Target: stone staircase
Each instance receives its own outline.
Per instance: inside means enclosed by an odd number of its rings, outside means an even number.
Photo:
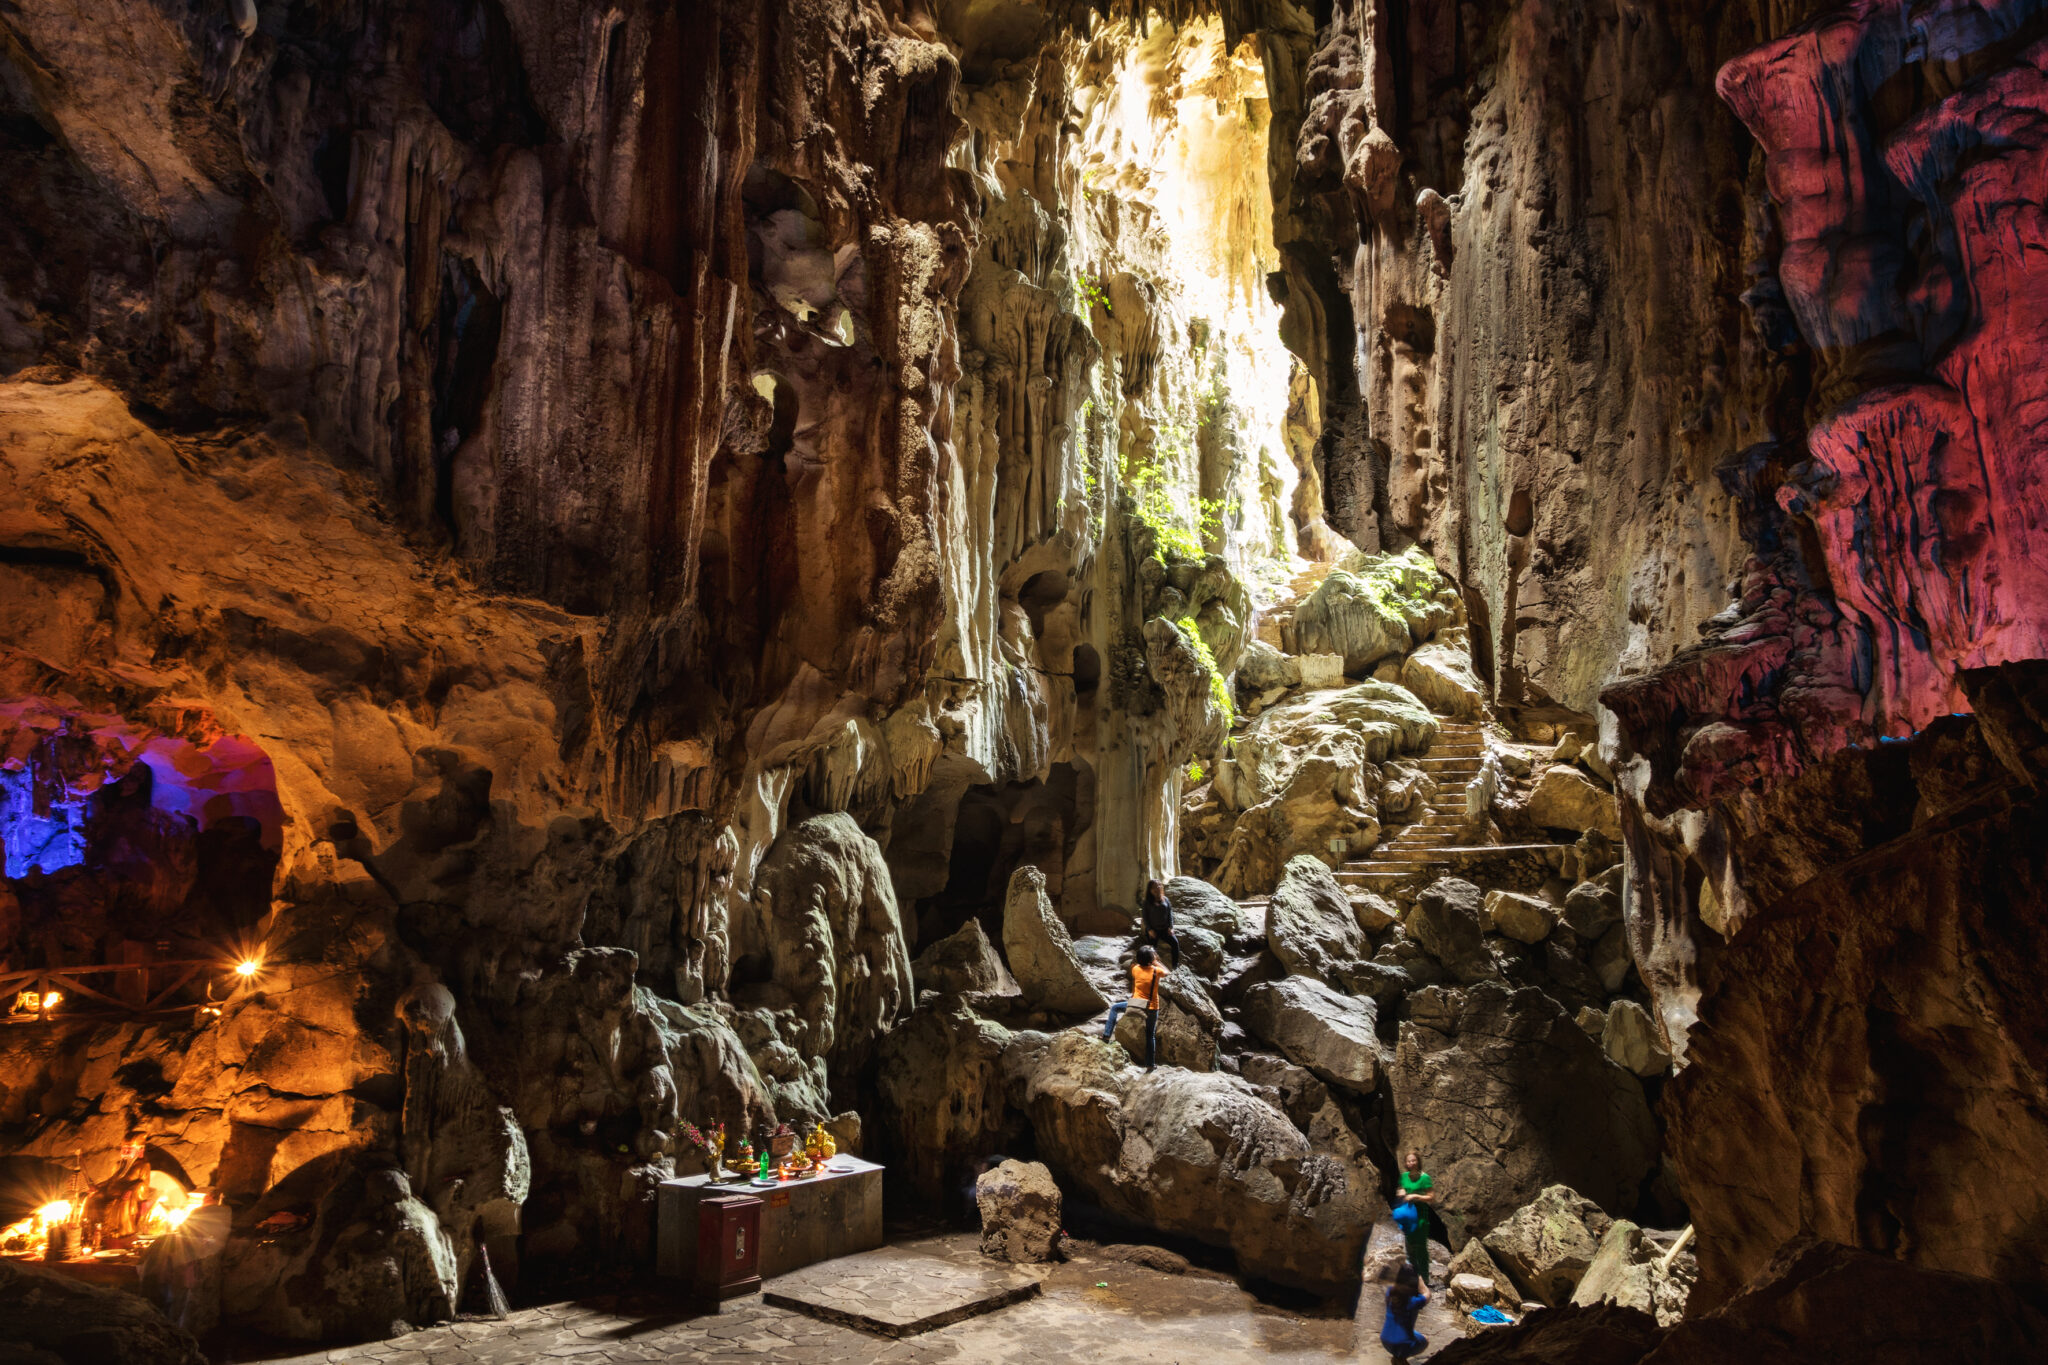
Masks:
[[[1485,753],[1484,729],[1480,723],[1440,719],[1438,737],[1421,758],[1408,760],[1427,773],[1438,785],[1438,793],[1429,803],[1427,813],[1418,821],[1396,828],[1363,859],[1344,863],[1336,873],[1339,883],[1389,896],[1402,886],[1428,880],[1450,868],[1446,851],[1461,849],[1466,836],[1465,787],[1481,770]]]

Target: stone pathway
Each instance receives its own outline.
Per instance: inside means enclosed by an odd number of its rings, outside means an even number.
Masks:
[[[234,1354],[233,1365],[273,1358],[297,1365],[362,1362],[378,1365],[523,1365],[527,1362],[571,1361],[583,1365],[689,1360],[718,1365],[789,1365],[849,1361],[913,1365],[1025,1365],[1029,1362],[1097,1362],[1115,1358],[1142,1358],[1150,1365],[1290,1365],[1386,1360],[1378,1346],[1379,1306],[1375,1296],[1362,1298],[1359,1320],[1294,1312],[1261,1303],[1226,1276],[1197,1269],[1179,1276],[1108,1258],[1083,1247],[1067,1264],[1022,1269],[1042,1286],[1038,1298],[899,1341],[774,1306],[758,1295],[730,1301],[715,1313],[694,1312],[660,1295],[606,1296],[521,1310],[504,1322],[458,1323],[387,1341],[287,1357]],[[960,1260],[979,1257],[974,1234],[953,1234],[897,1244],[899,1254]]]

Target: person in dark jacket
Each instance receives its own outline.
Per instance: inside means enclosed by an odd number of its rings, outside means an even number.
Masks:
[[[1395,1362],[1405,1362],[1428,1348],[1428,1339],[1415,1330],[1418,1313],[1430,1301],[1430,1293],[1422,1283],[1413,1263],[1404,1261],[1395,1273],[1394,1282],[1386,1287],[1384,1294],[1386,1312],[1380,1336],[1381,1343]]]
[[[1172,948],[1172,968],[1177,970],[1181,961],[1181,949],[1173,930],[1172,906],[1162,883],[1156,879],[1148,881],[1142,908],[1144,941],[1157,949],[1163,946]]]

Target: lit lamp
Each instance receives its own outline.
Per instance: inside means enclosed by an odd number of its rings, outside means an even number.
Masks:
[[[244,959],[236,964],[235,969],[236,974],[245,979],[252,978],[259,971],[260,963],[253,959]]]

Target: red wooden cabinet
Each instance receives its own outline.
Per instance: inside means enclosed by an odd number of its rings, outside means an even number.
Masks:
[[[693,1288],[699,1295],[716,1301],[758,1291],[762,1281],[759,1273],[762,1200],[749,1195],[731,1194],[706,1197],[699,1201],[698,1245]]]

